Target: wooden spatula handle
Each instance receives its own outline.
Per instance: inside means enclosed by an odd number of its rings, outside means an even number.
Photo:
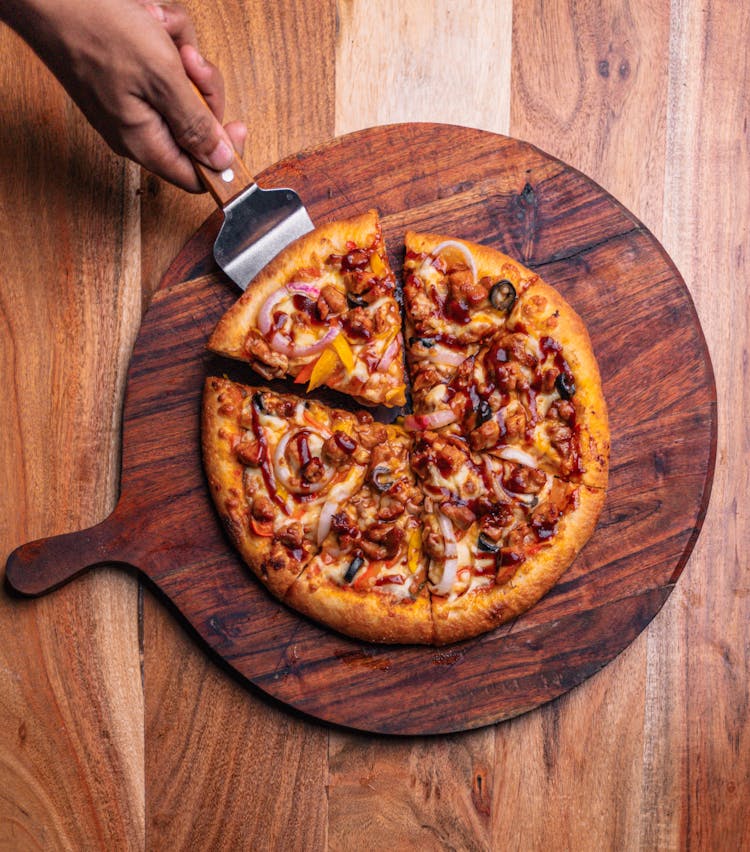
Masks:
[[[232,163],[229,168],[221,172],[215,171],[193,159],[193,164],[199,176],[219,207],[223,207],[247,187],[254,183],[253,177],[235,151]]]

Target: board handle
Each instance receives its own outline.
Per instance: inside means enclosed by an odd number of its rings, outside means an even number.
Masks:
[[[10,554],[6,564],[6,586],[14,593],[29,597],[36,597],[52,591],[97,565],[117,563],[131,565],[126,538],[122,539],[122,526],[113,522],[114,514],[91,528],[32,541],[17,548]]]

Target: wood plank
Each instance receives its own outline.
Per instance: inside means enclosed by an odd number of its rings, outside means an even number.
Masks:
[[[648,685],[644,736],[649,746],[644,757],[645,799],[640,842],[643,847],[725,849],[750,848],[750,735],[747,724],[750,635],[750,592],[747,579],[747,553],[750,531],[748,511],[750,440],[744,415],[750,405],[747,357],[750,334],[750,304],[747,298],[747,259],[750,254],[750,189],[747,92],[750,85],[750,66],[744,46],[750,38],[748,16],[735,4],[718,0],[701,5],[673,0],[670,44],[670,75],[663,239],[689,283],[712,353],[719,400],[718,463],[707,523],[688,567],[663,615],[648,633]]]
[[[535,4],[514,3],[513,81],[511,107],[511,134],[535,143],[594,178],[659,234],[662,221],[667,102],[667,55],[663,47],[669,40],[669,10],[646,1],[634,2],[545,4],[543,20],[539,21]],[[523,843],[535,847],[551,844],[575,849],[634,848],[641,838],[641,811],[654,800],[642,767],[649,741],[643,726],[645,689],[664,690],[646,677],[647,640],[642,636],[602,671],[562,699],[497,729],[496,812],[509,808],[528,815],[529,832]],[[499,821],[492,837],[497,845],[503,837]],[[648,116],[648,133],[644,133],[644,116]],[[671,697],[662,691],[662,702]]]
[[[438,739],[383,740],[356,734],[332,734],[329,758],[329,849],[333,852],[362,848],[365,837],[368,847],[401,850],[490,849],[491,808],[493,799],[491,784],[494,760],[494,732],[491,727],[479,731]]]
[[[371,125],[420,120],[463,124],[507,134],[509,114],[512,0],[479,4],[481,8],[466,16],[452,3],[404,4],[391,0],[387,3],[353,2],[339,4],[336,62],[336,133],[340,134]],[[334,732],[330,734],[329,832],[331,849],[353,848],[366,836],[370,845],[391,848],[478,849],[489,848],[494,757],[494,732],[490,729],[445,739],[436,749],[433,741],[400,741],[374,746],[361,737]],[[400,33],[398,38],[388,40],[388,50],[383,49],[383,27],[373,25],[373,20],[389,21],[389,30]]]
[[[397,0],[351,0],[338,4],[338,28],[335,69],[336,80],[335,123],[337,135],[371,126],[400,122],[439,122],[479,128],[500,133],[508,133],[512,20],[512,0],[476,0],[468,10],[450,0],[425,3],[404,3]]]
[[[146,698],[146,771],[148,848],[242,848],[251,841],[254,849],[309,849],[326,847],[327,817],[325,778],[327,762],[327,730],[296,717],[243,687],[216,666],[159,600],[146,590],[143,600],[143,645]],[[203,53],[224,70],[227,89],[227,117],[245,119],[250,129],[244,160],[254,174],[284,155],[326,139],[333,134],[333,79],[334,3],[318,3],[312,16],[301,0],[284,0],[270,8],[259,0],[229,0],[220,4],[202,4],[194,0],[186,4],[194,19]],[[159,182],[157,191],[143,194],[143,277],[146,294],[152,292],[169,263],[210,210],[209,200],[192,198]]]
[[[0,336],[0,379],[6,391],[0,424],[0,467],[4,474],[0,503],[0,560],[25,539],[81,528],[101,519],[114,503],[119,471],[119,416],[125,369],[137,325],[139,259],[137,169],[112,155],[72,105],[52,76],[20,41],[4,27],[0,31],[0,51],[4,58],[0,72],[0,151],[0,217],[4,246],[0,299],[3,332]],[[0,595],[0,746],[3,786],[0,802],[0,845],[9,848],[142,848],[144,840],[142,693],[137,634],[136,581],[121,572],[103,571],[47,600],[24,602]]]

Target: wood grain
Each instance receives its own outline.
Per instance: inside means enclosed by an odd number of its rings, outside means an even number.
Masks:
[[[747,95],[750,73],[747,54],[732,47],[750,38],[748,15],[737,17],[730,3],[713,1],[700,7],[679,1],[671,5],[670,78],[663,237],[683,268],[711,347],[720,401],[717,474],[708,525],[667,615],[648,636],[649,678],[686,699],[674,702],[651,687],[644,735],[653,746],[648,755],[650,809],[643,825],[643,842],[692,844],[697,848],[747,848],[750,844],[750,825],[747,814],[750,791],[750,737],[746,725],[739,723],[750,703],[750,586],[747,573],[750,520],[746,509],[749,486],[750,433],[743,413],[750,403],[747,380],[750,345],[750,303],[747,297],[748,224],[750,220],[750,186]]]
[[[669,40],[669,9],[664,3],[658,10],[649,2],[608,3],[603,10],[599,4],[564,2],[547,6],[544,27],[537,26],[533,4],[514,4],[514,35],[511,133],[544,146],[546,150],[570,162],[601,183],[660,235],[663,195],[668,59],[664,46]],[[508,788],[516,790],[516,807],[531,814],[530,842],[537,845],[554,836],[570,848],[599,849],[615,838],[622,848],[639,848],[643,801],[650,795],[644,788],[644,691],[661,689],[661,684],[648,684],[645,662],[646,644],[641,636],[616,662],[587,682],[584,694],[580,690],[496,733],[498,749],[508,754],[509,775],[501,773]],[[534,784],[528,785],[521,757],[528,749],[536,754]],[[649,145],[642,145],[644,111],[648,111]],[[577,807],[568,796],[568,782],[575,777]],[[596,761],[586,759],[586,753],[598,755]]]
[[[1,29],[0,50],[5,58],[0,71],[0,151],[0,204],[4,249],[0,296],[2,322],[0,376],[5,391],[0,436],[2,557],[24,540],[86,526],[104,517],[114,504],[119,465],[119,410],[126,366],[135,331],[139,298],[137,168],[114,157],[74,110],[41,63],[7,29]],[[143,711],[136,614],[137,583],[121,572],[104,571],[62,591],[57,602],[22,603],[5,595],[0,598],[0,767],[0,846],[7,848],[141,848],[144,840]]]
[[[210,661],[151,591],[143,591],[143,654],[144,658],[147,815],[147,848],[201,848],[324,849],[327,830],[326,771],[327,731],[298,719],[243,687]],[[217,4],[188,2],[204,54],[224,70],[228,118],[244,120],[250,129],[243,159],[251,172],[257,174],[270,164],[310,144],[321,142],[333,135],[333,73],[334,3],[305,4],[302,0],[281,0],[270,8],[259,0],[231,0]],[[157,194],[143,194],[143,280],[151,293],[180,248],[211,211],[211,204],[159,183]]]
[[[392,0],[347,0],[338,4],[335,77],[335,129],[337,136],[374,125],[419,121],[464,125],[501,133],[508,132],[509,112],[512,0],[482,0],[474,4],[470,12],[450,0],[427,3],[404,3]],[[399,33],[398,40],[385,36],[385,29]]]
[[[0,845],[14,848],[156,847],[143,839],[142,800],[149,801],[150,835],[171,848],[349,848],[366,846],[489,849],[561,848],[734,849],[748,847],[748,593],[746,580],[750,444],[744,418],[750,321],[746,287],[749,228],[747,18],[743,4],[724,0],[561,2],[513,1],[512,49],[483,50],[492,36],[453,16],[492,21],[488,4],[408,3],[409,21],[421,21],[440,49],[409,57],[415,34],[399,8],[357,0],[325,4],[223,0],[216,4],[190,3],[204,54],[220,64],[227,80],[228,116],[252,122],[247,162],[252,172],[341,131],[399,118],[448,120],[505,132],[510,103],[510,131],[577,166],[611,191],[662,239],[688,283],[710,345],[719,391],[719,456],[711,504],[702,534],[675,590],[648,630],[604,670],[547,707],[486,730],[426,740],[393,740],[327,732],[244,689],[218,668],[148,590],[141,601],[147,723],[139,722],[140,690],[130,671],[135,620],[131,578],[117,572],[92,574],[42,601],[0,601],[0,768]],[[128,248],[140,250],[142,306],[147,304],[169,262],[213,208],[209,198],[190,198],[144,175],[140,195],[118,210],[123,176],[47,73],[4,30],[0,138],[0,224],[5,251],[0,291],[0,372],[8,389],[0,415],[1,557],[23,540],[96,522],[113,506],[119,442],[118,387],[138,324],[138,297],[126,318],[120,285],[92,291],[98,283],[123,282],[118,233],[126,210]],[[473,767],[485,766],[490,802],[468,792]],[[63,252],[26,250],[61,232]],[[102,681],[124,686],[116,701],[100,699]],[[245,745],[252,730],[268,740],[268,751]],[[49,301],[47,281],[63,282],[63,298]],[[364,76],[372,95],[358,101],[354,84]],[[388,801],[397,817],[385,824],[380,803]],[[145,739],[148,771],[139,773],[139,751]],[[270,817],[272,795],[281,797],[280,817]],[[333,45],[334,11],[339,19],[338,51]],[[71,392],[85,416],[71,414]],[[84,352],[69,347],[67,336],[84,344]],[[361,812],[367,834],[350,816]],[[194,781],[182,767],[198,767]]]

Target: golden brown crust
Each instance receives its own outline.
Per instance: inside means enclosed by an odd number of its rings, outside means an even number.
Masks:
[[[467,639],[492,629],[526,611],[552,588],[593,533],[605,499],[605,492],[582,485],[578,489],[578,506],[560,521],[559,528],[552,544],[539,550],[536,555],[528,557],[511,579],[502,585],[469,592],[453,601],[448,598],[432,596],[432,610],[434,623],[435,643],[440,645]]]
[[[606,488],[608,477],[610,439],[607,408],[603,393],[598,366],[588,332],[582,320],[560,293],[539,278],[519,299],[518,311],[514,311],[514,322],[522,324],[537,337],[548,335],[560,343],[567,361],[575,378],[576,391],[571,400],[575,407],[583,472],[582,481],[591,487]]]
[[[243,402],[241,387],[225,379],[209,377],[204,384],[201,437],[204,467],[213,501],[230,538],[246,563],[258,577],[262,579],[262,566],[270,551],[271,541],[252,534],[249,525],[249,515],[244,497],[243,468],[233,451],[234,445],[239,441],[242,431],[239,418]]]
[[[418,597],[399,600],[389,595],[376,592],[372,593],[339,586],[323,577],[319,570],[319,560],[315,559],[289,590],[285,600],[297,610],[347,635],[367,641],[391,644],[431,644],[433,640],[432,619],[429,599],[426,588],[421,589]]]

